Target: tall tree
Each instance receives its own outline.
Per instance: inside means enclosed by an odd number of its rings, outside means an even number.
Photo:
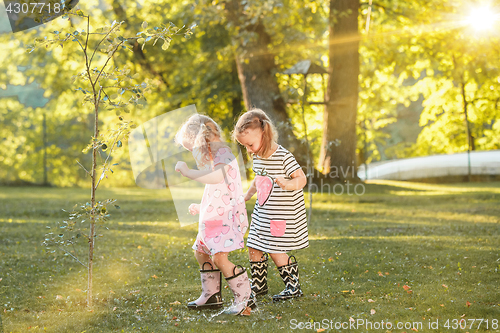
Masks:
[[[277,126],[280,135],[279,142],[294,153],[300,165],[307,165],[307,149],[303,142],[299,141],[294,133],[290,119],[286,109],[286,104],[280,92],[276,75],[278,71],[275,62],[275,55],[271,47],[272,39],[261,19],[257,16],[245,13],[245,2],[235,0],[226,2],[225,7],[228,20],[239,32],[233,36],[233,40],[236,45],[235,58],[245,106],[247,110],[255,107],[263,110],[268,113]]]
[[[336,168],[336,173],[341,179],[348,178],[358,178],[355,174],[356,166],[356,119],[358,98],[359,50],[358,20],[359,0],[331,0],[330,4],[329,51],[329,77],[327,89],[326,104],[324,112],[324,123],[319,165],[324,173],[328,173],[332,168]]]

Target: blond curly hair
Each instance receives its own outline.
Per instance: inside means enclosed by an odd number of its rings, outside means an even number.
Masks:
[[[216,138],[222,141],[222,133],[221,129],[217,123],[209,117],[204,115],[195,114],[188,119],[181,127],[179,131],[176,133],[175,140],[176,143],[181,145],[187,149],[186,144],[192,145],[193,156],[194,156],[199,168],[205,168],[211,165],[211,162],[213,158],[211,150],[210,142]]]

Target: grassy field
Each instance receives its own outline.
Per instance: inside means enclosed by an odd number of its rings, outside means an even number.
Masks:
[[[185,303],[198,297],[200,291],[197,265],[190,248],[196,235],[196,225],[180,228],[169,192],[138,189],[102,189],[100,198],[117,198],[121,210],[111,209],[112,218],[97,243],[94,290],[96,300],[93,309],[86,308],[86,269],[62,252],[51,253],[42,244],[47,228],[68,216],[61,209],[70,210],[75,203],[87,201],[88,189],[26,188],[0,188],[0,327],[6,332],[194,332],[239,331],[243,332],[302,331],[411,332],[415,331],[454,332],[500,332],[500,183],[481,183],[437,185],[385,181],[367,184],[364,196],[315,194],[313,219],[309,230],[310,248],[296,252],[304,296],[296,300],[273,304],[269,295],[260,299],[258,310],[249,317],[220,316],[216,311],[199,312],[186,310]],[[283,286],[274,264],[270,264],[269,282],[271,295],[282,290]],[[232,261],[248,267],[247,250],[232,253]],[[226,305],[231,300],[230,289],[223,289]],[[84,259],[85,247],[75,249]]]

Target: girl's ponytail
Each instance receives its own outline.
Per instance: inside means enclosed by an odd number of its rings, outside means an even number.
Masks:
[[[190,117],[183,125],[176,135],[175,142],[183,146],[187,141],[192,145],[192,149],[199,168],[203,168],[210,166],[212,158],[210,144],[212,136],[222,141],[222,132],[219,126],[208,116],[196,114]]]

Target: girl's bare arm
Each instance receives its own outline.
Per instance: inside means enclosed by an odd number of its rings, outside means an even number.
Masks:
[[[291,174],[291,179],[287,179],[283,177],[276,177],[275,182],[284,190],[291,191],[298,190],[302,189],[307,183],[307,178],[302,169],[297,170]]]
[[[255,194],[257,190],[255,184],[255,179],[254,179],[251,184],[245,196],[245,201],[251,200],[249,199]]]

